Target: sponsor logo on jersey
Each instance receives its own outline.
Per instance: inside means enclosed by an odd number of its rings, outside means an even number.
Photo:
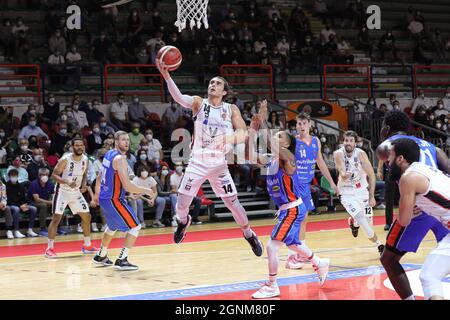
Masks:
[[[274,191],[275,192],[280,190],[280,187],[278,185],[274,185],[276,186],[273,186],[272,191]]]

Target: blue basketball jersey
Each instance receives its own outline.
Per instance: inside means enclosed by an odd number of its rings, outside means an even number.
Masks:
[[[99,199],[125,199],[125,191],[120,180],[118,172],[113,168],[113,161],[116,156],[120,155],[120,152],[114,149],[107,152],[104,157],[102,164],[101,180],[100,191]]]
[[[414,141],[419,145],[420,151],[420,162],[429,166],[433,168],[438,169],[437,163],[437,153],[436,148],[433,144],[429,142],[413,136],[409,136],[400,134],[398,134],[388,138],[387,141],[391,142],[401,138],[405,138],[410,139]]]
[[[318,141],[317,137],[313,136],[311,142],[309,145],[302,141],[296,138],[296,150],[295,148],[296,168],[297,166],[296,172],[297,178],[300,183],[309,184],[314,177],[316,162],[317,157],[319,148]]]
[[[292,202],[297,200],[300,196],[300,190],[298,181],[296,178],[295,174],[291,176],[285,173],[283,169],[279,167],[279,164],[277,160],[272,160],[269,165],[269,169],[266,178],[267,189],[270,196],[273,200],[275,204],[279,207],[284,204]]]

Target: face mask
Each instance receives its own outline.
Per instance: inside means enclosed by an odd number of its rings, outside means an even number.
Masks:
[[[400,108],[400,106],[396,104],[392,107],[396,110],[399,110]]]
[[[440,129],[442,126],[442,124],[441,123],[437,123],[436,126],[436,128]]]
[[[329,148],[325,148],[324,151],[324,153],[329,154],[330,153],[330,149]]]
[[[139,103],[139,99],[138,98],[134,98],[133,101],[135,103]]]
[[[439,104],[438,107],[439,109],[443,109],[444,108],[443,104]]]
[[[18,177],[10,177],[11,184],[12,182],[13,184],[17,183],[18,179]]]
[[[153,135],[151,134],[147,134],[146,137],[146,139],[150,141],[151,140],[153,139]]]
[[[28,146],[26,145],[21,145],[20,147],[22,151],[27,151],[28,150]]]
[[[435,117],[432,115],[430,116],[430,120],[434,120]]]
[[[356,146],[361,148],[363,145],[363,143],[357,143]]]
[[[54,102],[55,104],[55,98],[50,98],[49,101],[49,103],[53,104]]]
[[[94,127],[96,128],[93,128],[93,132],[97,134],[101,131],[100,130],[98,127]]]
[[[132,131],[134,135],[138,135],[139,133],[139,128],[134,128]]]
[[[100,125],[100,127],[105,128],[107,124],[105,123],[107,122],[101,122]]]
[[[147,159],[147,155],[143,154],[141,154],[140,157],[141,160],[144,161]]]
[[[31,121],[30,123],[29,121],[29,125],[32,127],[36,126],[36,122],[35,121]]]
[[[146,171],[142,171],[141,174],[142,179],[143,178],[147,178],[148,176],[148,172]]]
[[[162,172],[161,172],[163,176],[167,176],[169,173],[169,171],[167,170],[162,170]]]
[[[42,160],[42,156],[40,155],[36,155],[35,157],[34,155],[34,159],[36,162],[40,162]]]
[[[67,129],[60,129],[60,134],[63,135],[67,134]]]
[[[48,181],[49,177],[47,176],[41,176],[41,178],[40,178],[43,183],[46,183]]]
[[[178,173],[182,173],[183,171],[183,167],[176,167],[176,172]]]
[[[326,138],[325,137],[321,137],[320,140],[323,144],[324,143],[326,142]]]
[[[36,110],[33,109],[29,111],[30,114],[35,115],[36,114]]]
[[[66,115],[62,115],[61,118],[61,120],[66,121],[68,117]]]

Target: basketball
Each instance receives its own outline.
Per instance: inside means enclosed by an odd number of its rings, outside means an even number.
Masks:
[[[164,46],[159,50],[157,54],[156,59],[160,61],[163,61],[168,68],[168,71],[173,71],[177,69],[180,65],[182,61],[182,55],[179,49],[173,46]]]

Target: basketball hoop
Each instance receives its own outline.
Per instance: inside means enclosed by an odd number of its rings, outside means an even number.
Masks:
[[[186,28],[186,23],[189,22],[190,29],[193,29],[195,25],[200,29],[203,24],[207,30],[209,26],[207,18],[207,12],[208,0],[177,0],[177,20],[174,25],[178,27],[179,32]]]

